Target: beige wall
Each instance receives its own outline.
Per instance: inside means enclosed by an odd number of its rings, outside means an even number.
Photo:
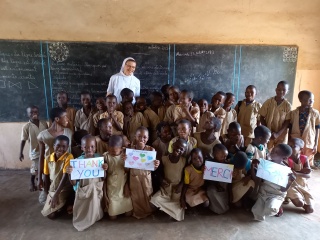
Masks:
[[[277,45],[282,44],[295,44],[299,46],[299,54],[296,85],[291,89],[296,94],[301,89],[308,89],[315,92],[316,100],[315,107],[320,108],[320,87],[320,0],[310,0],[306,1],[294,0],[273,0],[267,1],[259,0],[208,0],[204,1],[192,0],[182,0],[178,1],[166,0],[157,1],[145,0],[134,1],[128,0],[83,1],[75,0],[41,0],[22,0],[18,1],[0,1],[0,38],[5,39],[87,41],[126,42],[193,43],[255,44]],[[0,124],[0,167],[11,168],[18,168],[28,166],[27,162],[20,164],[18,158],[20,131],[22,124],[18,123]],[[299,103],[295,98],[294,107]]]

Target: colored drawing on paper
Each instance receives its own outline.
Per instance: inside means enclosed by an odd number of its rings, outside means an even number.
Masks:
[[[73,180],[82,179],[96,178],[100,177],[104,177],[105,172],[102,168],[102,164],[104,164],[104,158],[102,157],[98,157],[96,158],[78,159],[74,159],[70,160],[70,164],[73,168],[71,175],[71,179]]]
[[[149,170],[154,171],[154,161],[156,158],[156,151],[149,151],[130,149],[126,149],[126,152],[127,158],[125,162],[125,167],[128,168],[132,168],[145,170]]]
[[[205,163],[204,175],[204,179],[209,180],[223,182],[231,183],[232,181],[232,176],[234,165],[230,164],[225,164],[207,161]]]

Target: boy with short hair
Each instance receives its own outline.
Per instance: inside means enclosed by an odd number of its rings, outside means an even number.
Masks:
[[[110,119],[103,118],[98,121],[99,135],[95,136],[96,141],[96,145],[97,153],[99,153],[101,155],[108,151],[108,146],[109,138],[111,137],[112,133],[112,124]]]
[[[68,106],[68,100],[69,102],[68,93],[65,91],[59,91],[57,95],[57,99],[58,107],[65,109],[65,110],[67,114],[67,118],[69,119],[67,127],[68,128],[72,131],[72,134],[75,131],[74,126],[75,117],[76,113],[76,109],[72,107]]]
[[[21,162],[24,160],[23,150],[26,142],[28,140],[30,144],[29,153],[29,157],[31,161],[32,161],[30,170],[31,176],[31,180],[29,190],[32,192],[37,190],[37,188],[35,184],[35,179],[38,172],[39,159],[40,155],[39,150],[39,144],[37,138],[38,134],[42,131],[48,128],[47,122],[39,120],[39,110],[37,106],[29,106],[27,109],[27,114],[29,118],[29,122],[22,126],[21,138],[20,153],[20,154],[19,158]]]
[[[233,109],[231,108],[235,101],[235,95],[231,93],[227,92],[229,93],[226,93],[226,98],[224,103],[223,108],[226,112],[226,115],[224,119],[223,120],[220,135],[227,134],[227,130],[231,122],[237,121],[237,112]]]
[[[94,135],[95,135],[95,130],[93,120],[93,116],[95,112],[91,105],[91,94],[87,91],[82,91],[80,95],[81,97],[82,108],[76,112],[75,121],[74,123],[76,130],[81,130],[79,129],[87,130],[89,134]]]
[[[123,88],[125,89],[122,89],[120,93],[121,99],[121,100],[118,104],[116,108],[117,111],[123,112],[123,104],[126,102],[130,102],[132,103],[134,99],[134,93],[131,89],[127,88]]]

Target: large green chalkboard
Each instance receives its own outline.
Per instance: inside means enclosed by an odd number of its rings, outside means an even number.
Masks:
[[[9,122],[26,121],[25,108],[31,104],[39,106],[42,119],[47,119],[49,110],[56,105],[55,95],[58,91],[63,90],[69,92],[70,105],[80,109],[80,98],[79,93],[83,90],[91,91],[94,97],[104,95],[111,75],[119,72],[123,59],[130,56],[137,60],[137,68],[135,74],[141,81],[141,95],[147,96],[152,91],[159,90],[161,86],[167,83],[179,86],[182,89],[190,89],[194,91],[196,100],[203,97],[209,100],[216,91],[234,92],[239,100],[244,97],[244,88],[250,84],[255,84],[258,88],[259,93],[257,99],[262,102],[274,94],[276,83],[281,80],[286,80],[293,86],[295,78],[297,55],[297,46],[222,45],[182,44],[109,43],[52,42],[26,41],[8,41],[2,40],[0,44],[0,113],[0,122]],[[292,90],[287,99],[292,100]]]

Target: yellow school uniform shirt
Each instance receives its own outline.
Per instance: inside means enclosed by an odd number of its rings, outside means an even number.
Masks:
[[[281,128],[286,118],[286,116],[291,110],[291,104],[285,99],[278,105],[276,99],[275,101],[275,97],[272,97],[264,102],[261,108],[260,108],[258,112],[261,116],[265,118],[267,124],[266,127],[268,127],[271,131],[272,132],[278,132]]]
[[[128,132],[126,134],[130,141],[133,142],[135,138],[136,130],[141,126],[143,126],[147,128],[149,127],[148,124],[148,123],[145,118],[141,112],[135,112],[129,123],[128,130]]]
[[[298,107],[298,108],[288,113],[286,117],[286,120],[290,120],[291,125],[292,123],[291,137],[295,138],[299,138],[303,140],[305,143],[305,147],[311,149],[313,149],[315,145],[316,126],[320,126],[320,118],[319,111],[315,109],[311,108],[310,108],[306,126],[301,136],[299,125],[299,111],[300,107]]]
[[[108,151],[108,142],[103,141],[100,136],[95,136],[96,142],[96,152],[100,154],[101,155],[102,155]]]
[[[164,121],[169,123],[170,124],[174,122],[174,113],[176,105],[174,104],[170,106],[169,106],[166,111],[165,118],[164,116]]]
[[[41,131],[46,130],[48,127],[47,123],[44,121],[39,121],[39,127],[38,127],[30,121],[29,122],[24,125],[23,124],[21,135],[21,140],[27,141],[27,139],[30,143],[29,154],[30,160],[37,159],[38,159],[40,155],[39,150],[39,146],[37,137]]]
[[[192,137],[188,137],[187,146],[187,147],[183,155],[183,156],[187,156],[188,157],[193,148],[197,148],[197,141],[196,139]],[[178,137],[174,137],[169,143],[168,152],[171,153],[173,152],[173,147],[172,147],[175,142],[180,138]]]
[[[255,129],[257,125],[257,121],[258,121],[260,117],[259,113],[258,113],[261,107],[261,103],[255,101],[255,100],[251,103],[247,105],[245,99],[244,99],[239,107],[238,104],[235,108],[236,112],[239,109],[237,118],[239,123],[241,127],[241,131],[243,136],[249,138],[254,138],[254,129]]]
[[[74,125],[77,129],[82,129],[88,131],[88,133],[94,136],[95,134],[95,129],[93,121],[94,110],[92,108],[91,110],[88,117],[85,114],[83,110],[83,108],[82,108],[76,112],[75,120]]]
[[[221,128],[220,135],[227,134],[227,130],[229,126],[230,123],[238,121],[237,120],[237,111],[236,113],[235,109],[230,109],[230,111],[226,112],[225,118],[223,120]]]
[[[124,116],[122,112],[115,110],[113,113],[116,120],[119,124],[122,129],[123,127],[124,120],[123,122],[123,120]],[[113,135],[117,135],[122,134],[122,131],[120,131],[116,128],[114,123],[112,119],[112,127],[113,125],[112,133]],[[109,116],[109,114],[107,111],[101,114],[99,119],[106,118],[110,117]]]
[[[179,105],[177,105],[174,110],[173,115],[174,118],[174,122],[184,119],[187,119],[187,116],[185,112],[183,111],[181,106]],[[195,119],[197,123],[199,123],[200,115],[200,111],[198,107],[191,106],[189,110],[192,117]]]

